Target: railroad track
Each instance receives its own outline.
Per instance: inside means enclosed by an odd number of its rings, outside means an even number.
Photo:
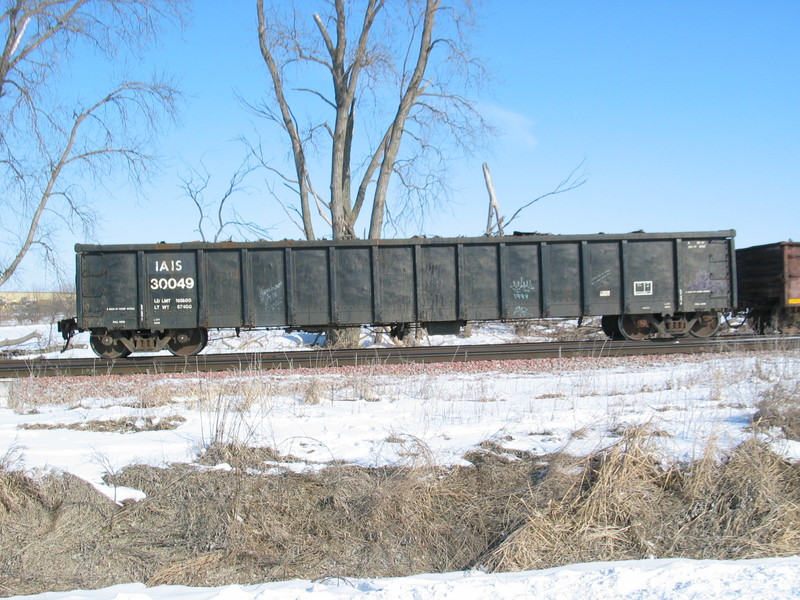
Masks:
[[[599,340],[514,344],[344,349],[322,349],[302,351],[223,354],[203,354],[188,358],[165,355],[132,357],[116,361],[107,361],[95,358],[71,359],[24,359],[0,360],[0,378],[42,377],[49,376],[75,376],[146,373],[154,374],[191,373],[248,369],[257,370],[313,368],[385,364],[485,361],[492,360],[523,360],[540,358],[594,357],[683,354],[748,350],[800,349],[800,336],[758,337],[725,336],[711,339],[652,340],[639,342]]]

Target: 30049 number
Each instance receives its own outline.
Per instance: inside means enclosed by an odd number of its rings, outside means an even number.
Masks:
[[[164,290],[187,289],[193,289],[195,285],[195,280],[191,277],[187,277],[183,278],[150,278],[150,286],[151,290]]]

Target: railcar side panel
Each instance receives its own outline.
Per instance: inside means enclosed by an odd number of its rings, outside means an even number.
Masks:
[[[496,320],[502,317],[500,290],[500,246],[493,244],[459,245],[459,319],[468,320]]]
[[[260,249],[249,251],[249,276],[251,283],[251,307],[252,321],[255,326],[273,327],[284,326],[287,322],[287,305],[286,301],[287,287],[285,279],[286,273],[285,251],[281,249]]]
[[[375,248],[377,267],[375,298],[375,323],[406,323],[413,322],[416,316],[417,294],[414,261],[415,252],[413,246],[387,246]]]
[[[682,261],[681,268],[682,279],[679,289],[681,310],[690,311],[705,311],[722,307],[729,307],[732,294],[731,283],[732,278],[730,248],[725,240],[683,240],[678,242]]]
[[[372,300],[374,292],[373,288],[371,250],[369,247],[331,248],[334,258],[332,262],[334,279],[332,302],[332,322],[338,324],[358,324],[374,322]]]
[[[525,243],[523,244],[506,244],[501,250],[501,274],[504,306],[500,318],[505,319],[514,319],[537,318],[542,316],[542,299],[546,293],[541,284],[540,263],[540,256],[541,244],[535,243]]]
[[[203,295],[204,317],[201,325],[208,327],[238,327],[244,325],[242,297],[242,269],[241,252],[237,250],[212,250],[203,252]]]
[[[546,294],[543,299],[542,315],[549,317],[569,317],[584,314],[582,312],[580,242],[570,242],[568,243],[542,244],[543,268],[543,277],[546,287]]]
[[[139,326],[139,309],[137,256],[135,252],[98,252],[78,255],[77,266],[78,279],[77,290],[78,308],[82,326],[86,328],[102,328],[119,330],[134,329]]]
[[[584,246],[584,266],[582,276],[584,291],[584,314],[598,315],[607,314],[620,314],[622,310],[622,294],[620,242],[586,242]]]
[[[673,249],[673,242],[668,240],[632,240],[623,244],[624,312],[633,314],[646,313],[670,313],[676,311],[675,298],[676,284],[674,274],[675,259]]]
[[[329,253],[326,248],[300,248],[294,247],[289,251],[289,271],[287,276],[290,282],[289,311],[289,325],[293,326],[312,325],[323,325],[331,322],[330,307],[330,297],[331,291],[330,284]]]
[[[416,247],[416,274],[418,294],[417,309],[418,320],[424,322],[453,321],[457,320],[457,278],[455,245],[428,245]]]

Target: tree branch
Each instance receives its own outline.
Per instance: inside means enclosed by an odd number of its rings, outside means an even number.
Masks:
[[[584,159],[551,191],[537,197],[522,206],[515,211],[509,219],[498,219],[498,228],[502,225],[508,226],[526,209],[532,205],[548,197],[572,191],[584,185],[587,181],[587,177],[584,171],[579,176],[577,171],[585,165],[586,159]]]

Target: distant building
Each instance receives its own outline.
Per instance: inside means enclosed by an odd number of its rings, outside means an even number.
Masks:
[[[7,318],[14,318],[24,320],[30,320],[53,315],[58,315],[74,312],[75,300],[75,294],[67,292],[12,292],[0,291],[0,316]]]

